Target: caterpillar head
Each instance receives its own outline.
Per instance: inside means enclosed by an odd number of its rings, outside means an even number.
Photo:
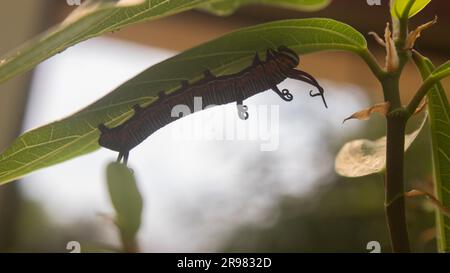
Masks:
[[[115,151],[120,151],[121,145],[117,142],[115,136],[114,138],[114,134],[111,134],[111,129],[107,127],[103,124],[99,124],[98,129],[100,130],[101,134],[98,141],[99,145],[108,149]]]
[[[277,48],[277,55],[281,57],[282,57],[285,62],[290,68],[294,68],[297,67],[300,61],[298,56],[296,52],[291,49],[287,47],[282,45]]]

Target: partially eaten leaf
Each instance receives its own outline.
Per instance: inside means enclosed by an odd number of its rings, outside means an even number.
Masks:
[[[338,174],[345,177],[360,177],[384,171],[386,163],[386,136],[374,141],[365,139],[360,139],[351,141],[345,144],[337,154],[335,162],[335,169]],[[405,151],[407,150],[417,137],[426,122],[426,116],[425,116],[419,128],[412,133],[405,136]]]

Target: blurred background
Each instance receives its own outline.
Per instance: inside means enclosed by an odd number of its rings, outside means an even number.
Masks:
[[[366,246],[369,241],[379,241],[384,252],[390,249],[384,213],[383,179],[377,175],[349,180],[334,173],[334,156],[346,141],[357,138],[375,139],[384,135],[384,119],[376,115],[366,122],[350,121],[343,125],[342,120],[350,114],[382,100],[380,87],[363,62],[349,53],[323,52],[301,57],[301,68],[314,75],[325,88],[330,108],[325,110],[319,100],[312,99],[304,92],[294,92],[295,100],[287,104],[268,91],[246,101],[252,110],[261,105],[279,106],[279,124],[269,132],[269,139],[278,141],[277,150],[262,152],[259,146],[268,140],[261,137],[251,140],[222,140],[218,137],[238,126],[243,126],[247,132],[252,132],[251,122],[263,117],[253,114],[245,125],[238,124],[235,107],[228,105],[201,112],[171,124],[153,135],[131,153],[130,167],[134,170],[145,203],[142,226],[138,236],[141,250],[147,252],[217,252],[368,252]],[[308,13],[255,5],[244,7],[230,17],[217,17],[198,11],[192,11],[151,22],[134,25],[113,33],[78,44],[40,64],[32,71],[0,85],[0,149],[4,149],[22,132],[61,118],[91,103],[146,68],[175,54],[239,28],[279,19],[315,17],[328,17],[348,23],[363,33],[371,31],[383,33],[388,13],[388,1],[382,1],[382,6],[368,6],[365,1],[352,1],[351,5],[335,1],[322,11]],[[34,173],[19,181],[0,186],[0,252],[67,252],[66,245],[69,241],[80,241],[83,251],[111,251],[119,247],[119,236],[111,220],[113,212],[106,189],[105,170],[107,163],[115,159],[116,153],[102,149],[96,152]],[[64,1],[44,0],[2,1],[0,8],[0,56],[49,27],[61,21],[74,9]],[[450,42],[447,30],[450,20],[447,14],[450,4],[446,1],[433,1],[422,13],[414,18],[413,25],[423,23],[438,15],[439,23],[423,35],[417,46],[437,64],[450,58]],[[409,225],[414,251],[436,252],[433,208],[423,199],[407,200]],[[408,187],[432,191],[430,144],[428,132],[424,130],[407,154],[406,178]],[[413,66],[408,66],[401,81],[402,98],[405,102],[420,85],[420,77]],[[216,137],[193,136],[178,133],[196,122],[207,124],[203,132]],[[384,57],[384,50],[369,39],[371,49],[381,62]],[[309,87],[293,81],[285,81],[283,87],[302,90]],[[231,127],[218,121],[235,120]],[[410,125],[414,127],[421,121],[418,116]],[[450,83],[447,79],[443,85],[449,91]]]

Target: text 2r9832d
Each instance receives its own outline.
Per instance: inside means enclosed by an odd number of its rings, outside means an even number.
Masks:
[[[226,268],[266,268],[270,267],[272,263],[270,258],[241,258],[237,257],[235,258],[231,257],[227,257],[225,258],[221,258],[221,267]]]

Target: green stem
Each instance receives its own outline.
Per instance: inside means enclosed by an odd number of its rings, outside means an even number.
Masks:
[[[382,81],[385,100],[390,102],[391,108],[390,112],[387,116],[387,135],[386,158],[385,191],[385,209],[392,248],[394,252],[410,252],[410,248],[406,220],[404,192],[404,154],[405,130],[408,116],[401,104],[399,92],[399,73],[391,73]]]
[[[435,75],[434,76],[432,72],[430,75],[423,83],[414,96],[410,102],[407,107],[408,114],[411,116],[415,111],[420,104],[420,103],[431,89],[434,85],[438,84],[440,80],[450,75],[450,70]]]
[[[385,185],[385,210],[391,242],[393,252],[411,252],[406,219],[404,188],[404,158],[405,132],[406,126],[409,116],[407,111],[402,105],[400,97],[399,82],[400,75],[409,59],[410,52],[404,48],[408,34],[408,16],[411,8],[415,1],[409,1],[403,13],[399,19],[399,33],[398,38],[395,43],[399,60],[399,65],[396,71],[389,72],[381,81],[382,83],[385,101],[390,103],[391,108],[387,118],[386,168]]]
[[[411,116],[416,110],[420,103],[426,95],[431,88],[437,83],[440,81],[433,76],[429,76],[425,81],[416,93],[413,98],[410,102],[407,107],[408,114]]]
[[[415,2],[415,0],[410,0],[406,5],[402,15],[400,15],[399,22],[399,36],[397,42],[396,40],[397,47],[403,49],[409,32],[408,27],[409,13],[411,9]]]
[[[366,49],[358,52],[358,54],[365,62],[371,70],[372,72],[377,78],[380,82],[385,77],[386,73],[380,66],[378,62],[371,52],[367,49]]]
[[[394,252],[410,252],[409,237],[407,227],[405,209],[404,186],[404,149],[405,129],[407,120],[405,116],[397,113],[395,113],[387,118],[387,147],[385,189],[385,209],[391,241],[392,248]]]
[[[139,247],[136,239],[134,235],[131,235],[131,236],[121,229],[120,233],[121,233],[122,248],[125,253],[138,253],[139,251]]]
[[[409,238],[406,221],[404,191],[404,179],[403,175],[404,171],[404,149],[405,131],[407,119],[406,113],[401,104],[399,89],[399,76],[407,61],[407,54],[401,50],[399,56],[399,69],[394,73],[388,73],[380,68],[378,63],[370,51],[366,50],[359,53],[359,54],[367,64],[377,78],[382,84],[385,101],[389,102],[393,110],[387,117],[387,138],[386,161],[385,190],[385,209],[392,248],[394,252],[410,252]]]

